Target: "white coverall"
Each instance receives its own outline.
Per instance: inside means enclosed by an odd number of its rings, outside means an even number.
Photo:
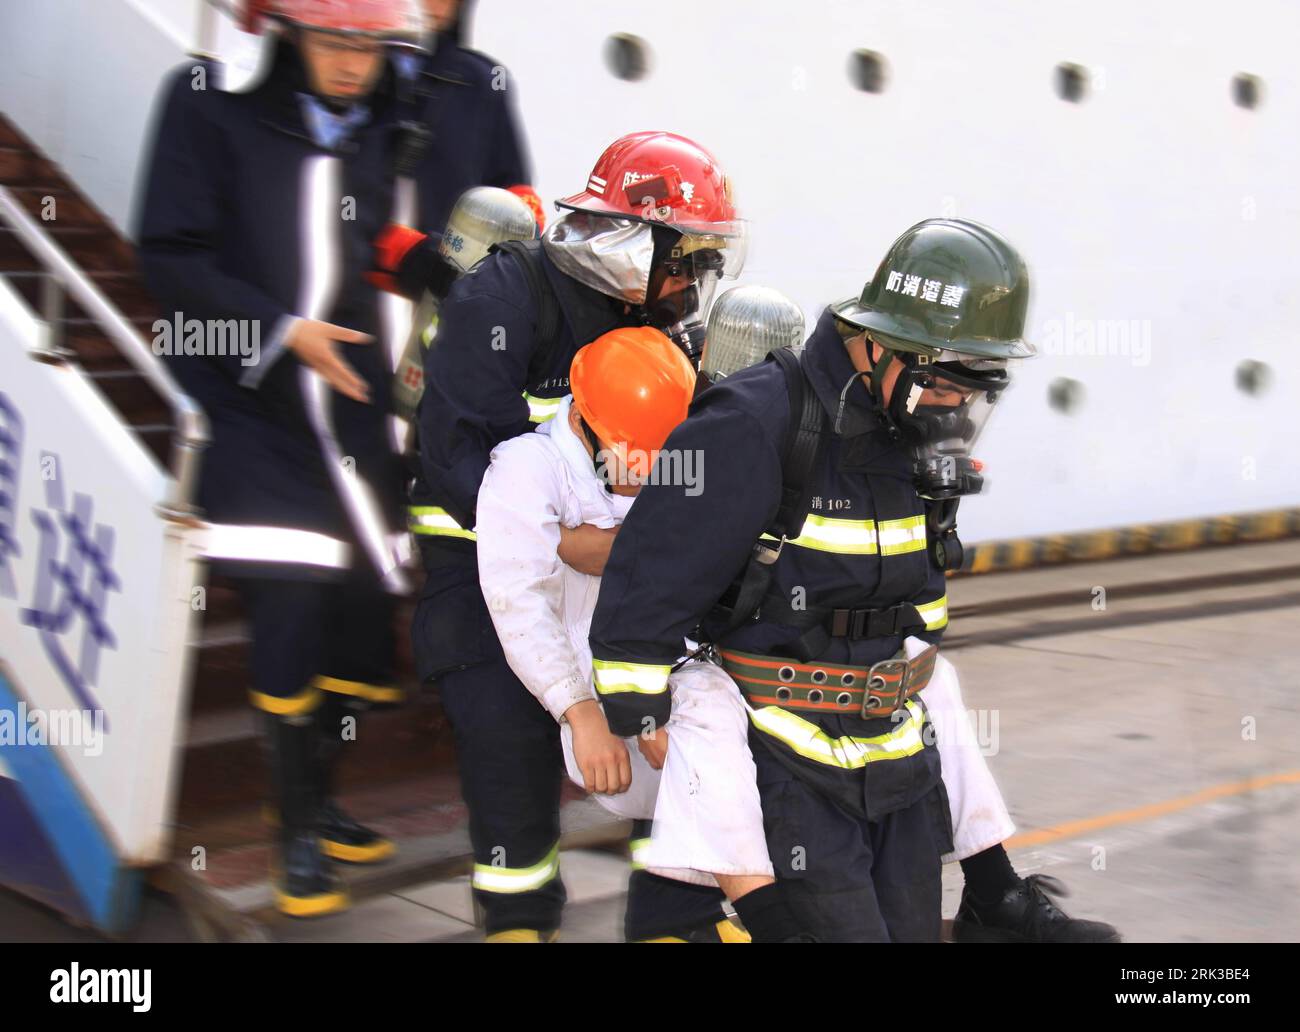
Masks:
[[[554,416],[536,431],[505,442],[495,448],[478,496],[476,525],[480,583],[507,660],[520,680],[559,723],[569,778],[584,785],[573,754],[571,727],[562,718],[565,711],[580,700],[595,699],[588,635],[601,580],[573,569],[559,559],[560,528],[590,523],[607,529],[621,523],[634,499],[609,493],[597,476],[592,460],[568,424],[571,398],[566,398]],[[738,689],[720,666],[692,661],[671,676],[672,714],[667,726],[668,750],[662,771],[655,771],[641,754],[634,739],[626,739],[633,777],[627,793],[594,797],[610,811],[625,818],[653,818],[652,837],[635,858],[653,873],[698,884],[716,885],[713,874],[771,875],[754,766],[747,742],[748,717]]]
[[[929,683],[919,694],[934,728],[940,756],[942,776],[949,799],[953,829],[954,851],[942,857],[944,863],[967,858],[1003,841],[1015,830],[1001,794],[987,766],[962,698],[956,670],[940,651]],[[929,646],[918,638],[910,637],[903,643],[909,660]]]

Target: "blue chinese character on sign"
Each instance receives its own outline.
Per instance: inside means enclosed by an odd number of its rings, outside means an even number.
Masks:
[[[22,417],[4,392],[0,392],[0,597],[17,598],[17,588],[10,559],[22,556],[16,536],[19,475],[21,467],[21,450],[23,434]]]
[[[66,508],[60,472],[56,464],[54,478],[46,483],[47,510],[33,509],[31,514],[40,536],[37,578],[31,608],[21,610],[21,622],[35,628],[54,667],[85,709],[98,712],[100,707],[91,689],[97,680],[100,648],[116,648],[116,639],[105,618],[107,592],[121,590],[121,582],[111,566],[114,532],[111,527],[93,523],[91,496],[74,493],[71,509]]]

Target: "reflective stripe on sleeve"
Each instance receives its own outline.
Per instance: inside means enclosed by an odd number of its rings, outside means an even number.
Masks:
[[[609,695],[626,693],[647,694],[661,694],[667,690],[671,665],[642,664],[597,660],[592,661],[598,695]]]
[[[408,528],[412,533],[422,535],[455,537],[476,542],[476,533],[472,530],[467,530],[460,526],[457,522],[444,508],[436,506],[409,506],[408,511]]]
[[[935,630],[946,626],[948,622],[948,601],[946,594],[938,599],[928,603],[920,604],[915,607],[925,623],[926,630]]]
[[[540,398],[524,392],[523,396],[529,406],[529,419],[531,423],[539,424],[549,421],[556,413],[563,402],[565,397],[549,398]]]

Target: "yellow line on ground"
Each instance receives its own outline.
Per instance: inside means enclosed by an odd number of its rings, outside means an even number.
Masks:
[[[1003,844],[1009,849],[1036,847],[1114,826],[1144,821],[1207,803],[1219,799],[1286,784],[1300,784],[1300,769],[1250,778],[1240,781],[1211,786],[1191,794],[1139,807],[1063,823],[1055,826],[1015,835]]]

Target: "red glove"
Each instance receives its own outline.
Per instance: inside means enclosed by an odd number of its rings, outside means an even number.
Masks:
[[[405,258],[416,248],[428,239],[427,235],[404,225],[389,223],[374,241],[374,268],[365,274],[366,281],[381,290],[405,297],[404,291],[398,286],[397,275]]]
[[[539,237],[545,227],[545,215],[542,201],[536,192],[530,185],[520,184],[508,188],[509,192],[521,198],[528,206],[536,222]]]

